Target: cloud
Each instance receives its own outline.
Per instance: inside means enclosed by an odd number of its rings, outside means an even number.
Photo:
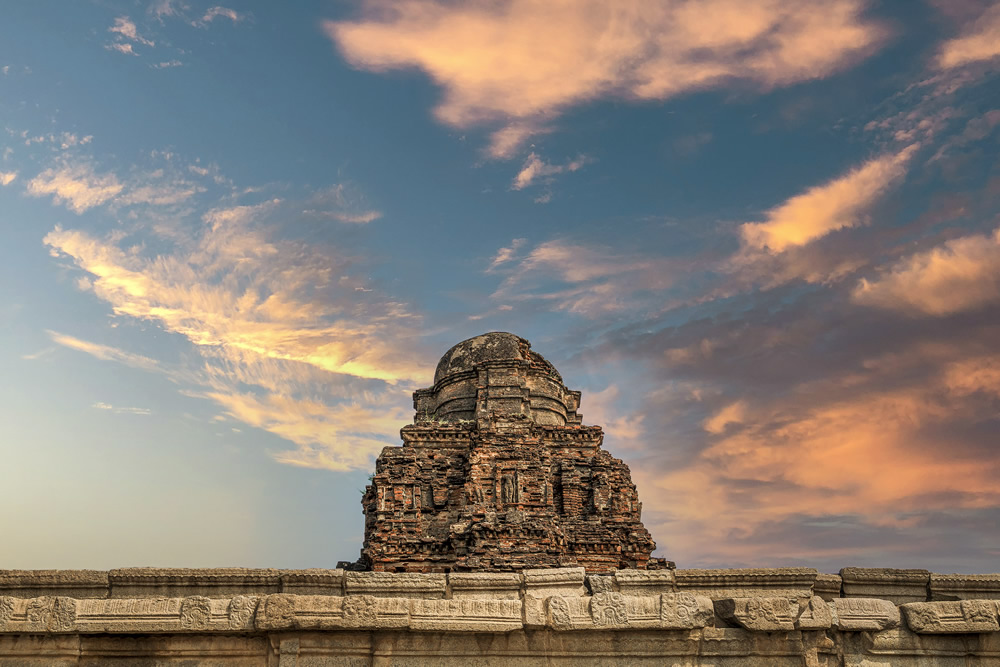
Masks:
[[[146,408],[132,407],[122,407],[116,406],[103,402],[95,402],[91,407],[101,410],[112,412],[116,414],[128,414],[146,416],[153,414],[151,410]]]
[[[340,286],[331,272],[331,258],[307,253],[300,245],[269,242],[265,235],[246,226],[240,219],[253,215],[243,207],[213,210],[204,217],[210,226],[198,240],[198,246],[179,254],[146,258],[80,232],[56,228],[43,239],[55,254],[68,256],[91,277],[93,293],[111,304],[116,314],[160,323],[165,329],[183,335],[196,345],[238,349],[269,357],[310,364],[327,371],[393,382],[411,378],[422,371],[400,351],[376,336],[389,325],[374,319],[363,321],[350,318],[340,304],[310,297],[310,293],[336,292]],[[398,304],[386,303],[380,316],[393,318],[401,326],[410,315]]]
[[[163,69],[176,67],[183,66],[183,62],[179,60],[172,60],[168,61],[165,61],[154,64],[152,67],[158,69]]]
[[[1000,228],[990,235],[972,235],[950,240],[939,246],[902,259],[872,280],[861,279],[851,294],[853,301],[864,305],[934,316],[944,316],[1000,302]]]
[[[837,178],[795,196],[768,212],[766,221],[742,224],[741,231],[744,242],[751,248],[780,252],[790,247],[801,246],[838,230],[864,224],[866,211],[893,185],[905,175],[907,163],[919,146],[911,145],[896,153],[886,154],[873,159]]]
[[[140,43],[147,46],[155,46],[154,42],[145,38],[138,34],[137,25],[126,16],[116,17],[113,25],[109,28],[109,32],[115,33],[130,41]]]
[[[735,424],[739,424],[744,421],[747,411],[747,403],[742,400],[728,404],[703,422],[703,428],[709,433],[717,435],[724,433],[728,425]]]
[[[279,219],[291,209],[277,198],[255,204],[213,207],[195,224],[156,225],[157,253],[149,253],[129,233],[100,238],[82,231],[56,228],[43,239],[53,255],[70,258],[84,273],[83,287],[111,306],[116,316],[153,323],[191,343],[201,363],[183,374],[184,393],[217,403],[225,414],[291,442],[298,448],[275,455],[283,463],[340,470],[366,468],[380,448],[397,440],[399,427],[407,421],[407,393],[429,372],[413,340],[420,320],[403,305],[348,277],[351,260],[339,255],[335,248],[281,237]],[[59,335],[55,342],[123,363],[138,362],[126,353]]]
[[[109,50],[114,50],[126,55],[139,55],[134,50],[131,43],[126,43],[116,42],[105,45],[105,48]]]
[[[487,272],[492,272],[500,266],[513,260],[516,256],[518,249],[525,243],[526,239],[522,238],[517,238],[512,240],[510,246],[500,248],[494,257],[490,265],[487,269]]]
[[[958,37],[948,40],[941,45],[936,60],[937,66],[942,69],[949,69],[992,59],[1000,55],[1000,5],[993,4],[976,20],[968,25]]]
[[[393,406],[384,401],[374,401],[368,405],[349,403],[333,407],[323,401],[297,400],[273,394],[263,398],[249,394],[233,393],[207,393],[208,397],[216,401],[228,415],[253,427],[264,429],[298,445],[298,449],[275,453],[275,460],[285,464],[342,471],[368,468],[375,457],[397,436],[400,425],[408,422],[411,415],[396,402]]]
[[[27,194],[38,197],[46,195],[52,195],[56,203],[65,204],[69,209],[78,214],[82,213],[88,209],[105,203],[121,193],[124,187],[112,173],[98,174],[89,163],[83,162],[73,165],[66,164],[60,167],[46,169],[27,184]]]
[[[208,9],[202,17],[201,22],[206,24],[211,22],[216,18],[225,18],[230,20],[235,23],[242,21],[245,17],[232,9],[219,6],[215,6]]]
[[[505,277],[490,298],[505,303],[513,301],[536,301],[556,309],[594,318],[638,305],[638,295],[662,291],[671,286],[686,260],[621,253],[563,240],[551,240],[539,244],[518,261],[514,262],[515,252],[521,244],[499,250],[487,272],[504,273]],[[656,297],[662,305],[662,295]]]
[[[862,0],[834,0],[821,5],[759,1],[722,0],[651,3],[640,0],[591,0],[543,3],[530,0],[460,4],[414,0],[387,3],[368,0],[362,20],[323,23],[324,30],[354,66],[375,71],[413,67],[425,71],[443,90],[443,97],[435,112],[440,121],[459,128],[484,123],[501,126],[488,151],[495,156],[508,156],[532,134],[532,128],[543,127],[566,108],[599,98],[667,99],[682,94],[744,82],[763,90],[824,77],[842,70],[872,53],[886,35],[878,24],[862,16]]]
[[[350,224],[366,224],[382,217],[381,212],[367,206],[364,195],[355,187],[342,183],[318,191],[307,200],[306,207],[303,211],[307,215],[335,220]]]
[[[586,157],[582,156],[563,165],[551,164],[541,159],[536,153],[531,152],[525,161],[521,169],[512,182],[511,189],[516,190],[521,190],[532,185],[537,179],[550,180],[551,176],[566,172],[575,172],[589,161]]]
[[[0,186],[6,186],[10,184],[17,177],[18,173],[16,172],[0,172]]]
[[[46,331],[51,340],[59,345],[83,352],[101,360],[112,361],[143,370],[152,371],[161,369],[160,364],[155,360],[145,356],[132,353],[110,346],[83,340],[69,335],[51,331]]]

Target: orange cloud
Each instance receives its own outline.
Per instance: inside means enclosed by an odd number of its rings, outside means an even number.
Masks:
[[[661,474],[644,467],[633,468],[647,507],[669,508],[669,521],[651,527],[655,535],[668,537],[667,553],[681,562],[722,557],[744,563],[775,563],[774,545],[732,538],[752,534],[762,526],[794,522],[803,516],[855,516],[872,525],[898,525],[907,513],[1000,506],[1000,490],[995,483],[1000,473],[1000,460],[964,443],[960,434],[942,441],[940,433],[951,424],[973,421],[983,414],[973,395],[982,391],[1000,397],[1000,358],[968,356],[959,345],[945,351],[953,359],[939,364],[927,383],[900,388],[880,388],[889,367],[927,363],[944,350],[916,350],[906,359],[894,358],[887,366],[875,360],[867,374],[801,386],[778,402],[758,398],[729,405],[705,423],[705,428],[719,437],[692,461]],[[831,555],[804,547],[796,552],[796,558]],[[727,412],[740,412],[736,420]]]
[[[872,281],[863,278],[852,292],[852,298],[855,302],[866,305],[928,315],[943,316],[1000,302],[1000,228],[991,235],[973,235],[950,240],[938,247],[904,258]]]
[[[79,214],[90,208],[105,203],[121,193],[124,187],[113,174],[97,174],[87,162],[45,170],[28,183],[27,191],[30,195],[38,197],[51,194],[56,202],[65,204],[69,209]]]
[[[792,247],[801,246],[835,231],[863,224],[866,211],[892,185],[900,180],[906,172],[906,165],[918,147],[915,143],[896,153],[879,156],[829,182],[809,189],[769,211],[764,222],[745,223],[741,228],[743,240],[751,248],[780,252]]]
[[[995,4],[983,13],[976,21],[972,23],[957,37],[945,42],[938,51],[937,64],[940,69],[948,69],[979,62],[990,60],[1000,55],[1000,5]]]
[[[870,54],[885,35],[881,27],[862,17],[862,0],[832,0],[821,5],[770,0],[690,0],[657,4],[640,0],[510,0],[502,2],[443,3],[427,0],[367,1],[367,17],[359,21],[325,22],[323,28],[353,65],[375,71],[409,67],[422,68],[445,92],[435,114],[443,122],[460,128],[485,121],[503,125],[489,147],[493,157],[508,157],[534,130],[567,107],[600,97],[617,96],[644,99],[663,99],[700,89],[715,88],[733,80],[749,81],[764,89],[827,76]]]

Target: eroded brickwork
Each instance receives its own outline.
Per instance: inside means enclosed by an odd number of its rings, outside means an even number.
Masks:
[[[490,333],[462,342],[447,352],[437,367],[434,386],[414,393],[415,423],[402,429],[403,447],[387,447],[378,458],[375,475],[362,500],[366,519],[366,536],[360,565],[376,571],[507,571],[541,567],[582,566],[590,572],[605,572],[621,568],[654,569],[668,566],[661,559],[649,559],[655,545],[640,520],[641,506],[627,466],[601,448],[603,434],[600,426],[583,426],[577,411],[581,393],[567,390],[554,367],[531,349],[527,341],[508,333]]]

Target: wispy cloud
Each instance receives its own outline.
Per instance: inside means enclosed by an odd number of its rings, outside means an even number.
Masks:
[[[27,184],[27,191],[30,195],[38,197],[49,195],[58,203],[64,204],[72,211],[79,214],[89,209],[107,202],[123,191],[124,187],[113,173],[98,174],[89,162],[80,162],[73,164],[65,164],[59,167],[46,169]]]
[[[202,17],[200,21],[204,24],[210,23],[217,18],[225,18],[235,23],[237,23],[245,19],[245,15],[239,13],[232,9],[220,6],[215,6],[208,9]]]
[[[95,402],[91,407],[101,410],[111,412],[115,414],[127,414],[145,416],[152,414],[152,410],[145,408],[116,406],[103,402]]]
[[[960,35],[943,43],[940,48],[937,57],[937,66],[945,70],[969,64],[991,60],[1000,55],[1000,5],[993,4],[979,17],[965,28]]]
[[[138,369],[152,371],[161,369],[160,364],[155,360],[145,356],[132,353],[110,346],[80,339],[69,335],[47,330],[50,339],[59,345],[86,353],[101,360],[112,361]]]
[[[110,32],[118,34],[121,38],[148,46],[155,46],[153,41],[145,38],[139,34],[136,24],[126,16],[116,17],[113,24],[108,30]]]
[[[341,183],[318,191],[309,198],[303,211],[307,215],[330,219],[351,224],[367,224],[378,219],[382,216],[381,212],[368,206],[362,193],[355,187]]]
[[[443,122],[460,128],[482,123],[501,125],[489,151],[495,156],[509,156],[533,133],[569,106],[602,97],[664,99],[697,90],[715,88],[735,80],[751,82],[762,90],[827,76],[869,55],[885,37],[882,27],[862,15],[865,4],[859,0],[836,0],[819,5],[754,1],[719,0],[663,4],[632,0],[587,0],[582,3],[540,3],[527,0],[488,4],[462,4],[408,0],[388,4],[369,0],[363,20],[324,23],[325,31],[354,65],[374,71],[411,66],[425,70],[445,91],[435,114]]]
[[[525,244],[526,239],[522,238],[517,238],[512,240],[510,246],[500,248],[497,252],[486,272],[491,272],[500,266],[511,261],[516,257],[518,249]]]
[[[872,280],[862,279],[852,292],[852,299],[860,304],[934,316],[948,315],[1000,302],[1000,228],[990,235],[972,235],[950,240],[939,246],[904,258],[882,272],[880,276]]]
[[[521,190],[532,185],[537,181],[550,182],[552,176],[566,172],[575,172],[590,161],[587,157],[581,156],[564,164],[552,164],[541,159],[536,153],[532,152],[526,159],[521,169],[515,177],[511,185],[512,190]]]
[[[659,292],[671,286],[685,262],[668,258],[628,254],[562,240],[551,240],[539,244],[515,262],[515,254],[521,243],[500,249],[487,271],[506,276],[491,297],[496,301],[507,303],[517,301],[546,303],[550,307],[588,317],[595,317],[637,306],[637,294]]]
[[[780,252],[790,247],[801,246],[835,231],[864,224],[866,211],[888,188],[899,181],[906,172],[906,165],[919,146],[911,145],[898,152],[877,157],[833,180],[795,196],[768,212],[765,221],[744,224],[741,228],[743,240],[752,248]]]
[[[0,186],[6,186],[15,180],[18,174],[15,170],[11,172],[0,172]]]
[[[134,51],[132,43],[115,42],[105,45],[105,48],[109,50],[113,50],[126,55],[139,55]]]

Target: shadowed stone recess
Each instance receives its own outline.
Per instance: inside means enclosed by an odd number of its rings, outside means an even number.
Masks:
[[[671,566],[663,560],[649,558],[655,544],[640,521],[641,506],[627,466],[601,448],[603,433],[600,426],[584,426],[579,412],[581,392],[569,390],[552,364],[531,349],[529,341],[509,333],[491,332],[463,341],[448,350],[437,365],[433,386],[414,392],[415,422],[401,430],[403,447],[386,447],[378,458],[374,476],[363,497],[365,541],[357,568],[393,572],[517,571],[532,568],[583,566],[588,572],[609,572],[622,568],[657,569]]]

